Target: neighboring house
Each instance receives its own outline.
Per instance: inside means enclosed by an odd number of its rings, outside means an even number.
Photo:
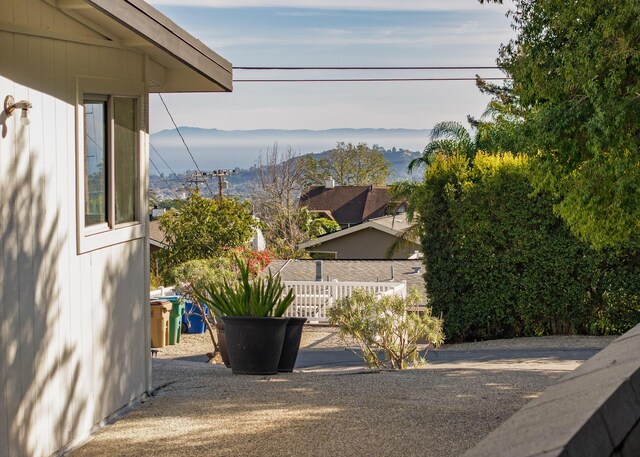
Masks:
[[[166,247],[165,239],[165,235],[161,228],[158,220],[150,220],[149,223],[149,239],[150,251],[153,252],[157,251]]]
[[[322,186],[314,187],[300,197],[300,207],[307,207],[310,211],[334,220],[343,228],[358,224],[389,214],[394,214],[398,205],[392,202],[390,186],[336,186],[331,178]]]
[[[406,222],[406,213],[372,219],[366,222],[325,235],[319,237],[299,245],[299,249],[306,249],[313,258],[332,259],[386,259],[387,249],[413,225]],[[407,259],[413,256],[417,256],[421,249],[420,244],[414,239],[410,237],[401,242],[390,258],[395,259]]]
[[[275,275],[277,272],[283,281],[316,281],[319,266],[321,270],[320,275],[324,281],[358,282],[397,282],[406,281],[409,287],[416,286],[424,291],[423,265],[420,259],[412,260],[325,260],[321,261],[311,260],[274,260],[267,266],[267,271]]]
[[[0,101],[5,100],[4,110],[0,112],[0,455],[39,456],[55,454],[87,437],[91,430],[152,389],[150,351],[148,199],[148,126],[149,92],[211,92],[232,90],[232,65],[142,0],[3,0],[0,10]]]

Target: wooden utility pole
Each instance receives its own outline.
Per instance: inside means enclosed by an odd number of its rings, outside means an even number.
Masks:
[[[199,185],[205,183],[207,178],[206,179],[207,174],[206,172],[202,173],[198,172],[193,172],[187,181],[191,186],[191,184],[195,185],[196,190],[200,189],[199,188]]]
[[[206,184],[208,179],[214,177],[218,177],[218,190],[219,198],[222,199],[223,195],[223,184],[227,182],[225,178],[238,172],[238,168],[234,169],[222,169],[214,170],[210,172],[196,172],[192,173],[190,177],[187,181],[190,185],[193,184],[197,190],[200,184]]]
[[[219,198],[222,199],[223,195],[223,183],[226,183],[226,177],[237,173],[237,169],[217,169],[219,170],[214,170],[208,175],[212,176],[216,176],[218,178],[218,182]]]

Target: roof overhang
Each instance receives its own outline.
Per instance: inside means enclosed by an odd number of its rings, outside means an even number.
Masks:
[[[395,237],[400,236],[402,232],[374,222],[370,221],[336,231],[305,242],[298,245],[298,249],[304,249],[322,244],[322,243],[342,237],[367,229],[374,229],[386,233]]]
[[[149,62],[148,68],[149,90],[153,92],[232,92],[232,65],[157,10],[142,0],[45,0],[51,4],[95,30],[105,37],[104,46],[134,49],[148,56]],[[94,40],[93,44],[100,45],[99,40]]]
[[[153,239],[150,239],[149,242],[150,245],[160,249],[164,249],[168,246],[164,243]]]
[[[324,217],[335,222],[337,222],[332,214],[333,213],[329,210],[309,210],[310,213],[317,215],[320,217]]]

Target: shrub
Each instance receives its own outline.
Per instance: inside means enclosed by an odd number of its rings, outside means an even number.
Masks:
[[[591,293],[592,298],[596,306],[596,316],[591,329],[593,333],[612,334],[621,334],[640,322],[640,241],[637,236],[623,245],[612,248],[607,248],[598,253],[598,272]]]
[[[235,249],[233,255],[241,259],[246,259],[249,263],[250,270],[253,275],[257,275],[266,268],[271,261],[277,258],[275,254],[270,250],[255,251],[249,248],[244,247]]]
[[[638,245],[598,252],[574,236],[565,222],[553,213],[554,196],[545,192],[535,193],[530,181],[530,162],[526,157],[512,154],[490,155],[478,153],[471,167],[463,157],[437,157],[425,174],[425,180],[411,195],[411,204],[417,213],[426,267],[425,279],[428,296],[435,312],[443,313],[447,336],[454,340],[499,338],[564,333],[617,332],[627,330],[639,317],[640,263]]]
[[[417,201],[423,247],[425,255],[427,292],[434,310],[443,313],[448,337],[456,340],[498,338],[559,333],[587,332],[593,313],[588,292],[594,277],[595,255],[586,244],[576,239],[562,220],[553,214],[553,197],[547,193],[534,194],[529,179],[529,162],[525,157],[509,154],[490,156],[479,152],[472,167],[461,157],[438,157],[428,171]]]
[[[421,300],[421,295],[417,288],[413,288],[406,298],[386,295],[378,298],[373,293],[356,288],[351,296],[338,301],[337,305],[329,310],[329,318],[332,325],[339,325],[341,339],[346,340],[347,336],[353,338],[361,349],[363,358],[369,367],[404,369],[408,365],[419,366],[426,362],[419,352],[418,342],[422,340],[436,347],[443,343],[442,319],[431,316],[431,309],[417,310]],[[386,359],[379,359],[377,350],[383,350]]]

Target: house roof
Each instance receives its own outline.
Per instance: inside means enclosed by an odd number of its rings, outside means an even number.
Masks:
[[[68,0],[55,2],[47,0],[66,14],[75,18],[102,35],[104,39],[84,39],[73,37],[66,37],[70,41],[85,41],[91,45],[133,49],[146,55],[150,58],[147,70],[151,92],[212,92],[232,90],[232,65],[157,10],[142,0]]]
[[[417,286],[424,289],[424,268],[421,260],[322,260],[324,280],[328,276],[330,280],[375,282],[380,281],[406,281],[409,286]],[[265,270],[275,275],[277,272],[284,281],[314,281],[316,277],[316,260],[273,260]],[[415,273],[419,267],[419,272]]]
[[[149,234],[150,244],[157,247],[162,248],[166,247],[165,238],[165,233],[161,230],[160,225],[158,220],[153,220],[148,223],[149,230]]]
[[[371,219],[369,222],[389,228],[398,232],[401,232],[415,225],[414,223],[408,221],[406,213],[400,213],[398,214],[385,216],[377,218]]]
[[[351,225],[361,223],[373,218],[384,216],[386,208],[391,200],[390,188],[386,186],[337,186],[330,188],[319,186],[311,189],[300,198],[300,205],[305,206],[311,211],[317,212],[324,211],[329,211],[337,223],[344,225]]]
[[[327,234],[298,245],[299,249],[304,249],[318,245],[331,240],[347,236],[365,229],[374,229],[397,237],[405,230],[413,225],[407,222],[405,214],[398,214],[372,219],[366,222]]]

